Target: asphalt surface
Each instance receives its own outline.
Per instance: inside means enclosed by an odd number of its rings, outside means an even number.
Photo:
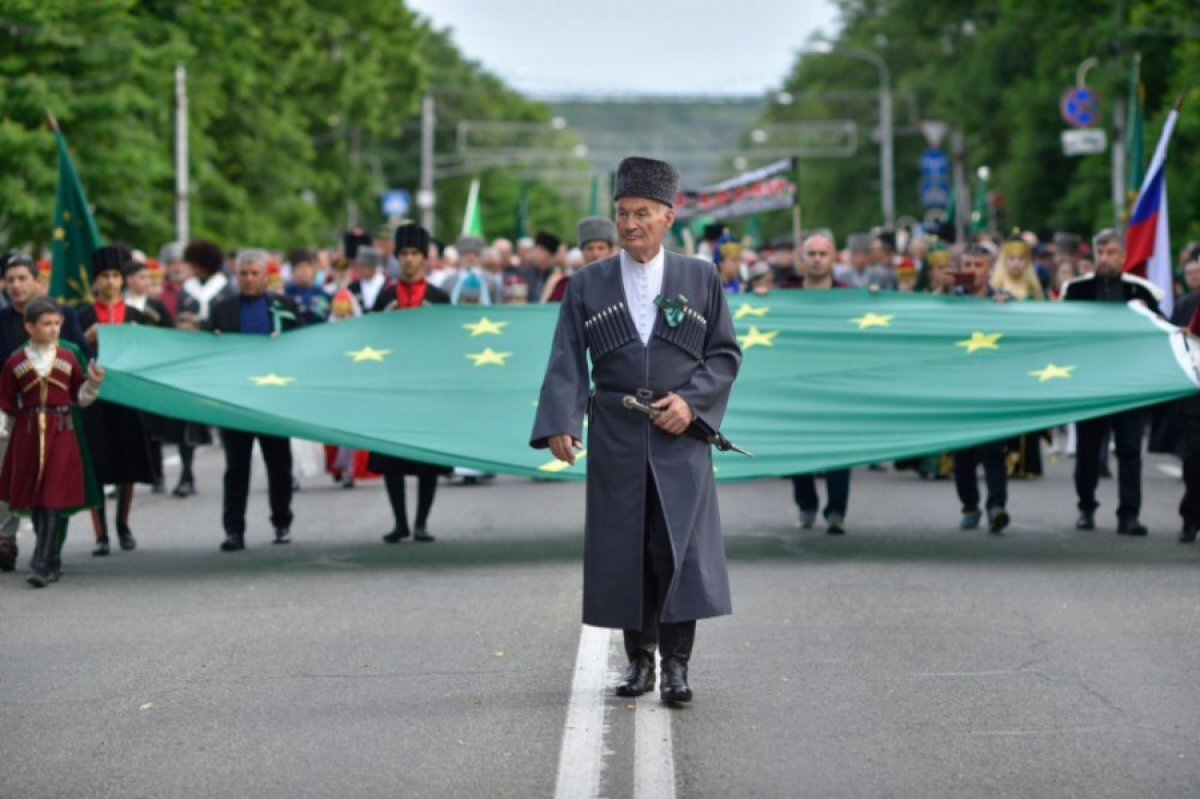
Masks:
[[[132,521],[140,549],[93,559],[89,520],[73,521],[62,583],[36,591],[23,582],[32,537],[23,533],[20,571],[0,577],[0,797],[553,796],[578,635],[583,487],[508,478],[477,486],[442,484],[430,525],[437,543],[386,545],[378,538],[392,526],[383,489],[376,481],[344,491],[322,476],[302,477],[291,546],[270,545],[264,482],[255,475],[246,552],[220,553],[220,451],[210,447],[197,458],[201,495],[185,500],[139,492]],[[1200,789],[1200,547],[1177,544],[1179,483],[1172,460],[1151,456],[1144,472],[1146,540],[1114,534],[1115,480],[1102,483],[1098,531],[1077,533],[1068,462],[1049,467],[1046,478],[1010,484],[1011,527],[1003,537],[959,530],[953,486],[906,473],[855,471],[845,537],[797,529],[789,484],[782,480],[721,486],[736,615],[701,623],[691,674],[696,701],[671,715],[679,797],[1195,797]],[[608,702],[602,796],[632,796],[634,716],[664,710],[649,696]]]

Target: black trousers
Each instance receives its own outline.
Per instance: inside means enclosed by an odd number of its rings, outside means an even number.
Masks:
[[[954,474],[956,489],[964,513],[980,511],[980,494],[978,484],[978,467],[982,462],[987,490],[986,509],[1001,508],[1007,506],[1007,475],[1003,442],[995,441],[962,450],[954,453]]]
[[[825,476],[828,497],[823,516],[827,519],[832,515],[836,515],[844,519],[847,512],[851,472],[850,468],[826,471]],[[812,474],[792,475],[793,495],[795,503],[801,511],[815,513],[819,506],[819,498],[816,488],[815,476]]]
[[[644,531],[642,625],[641,630],[624,630],[624,642],[627,656],[632,660],[637,657],[647,657],[653,660],[655,649],[660,649],[663,658],[673,657],[686,663],[690,657],[694,640],[696,621],[669,623],[660,621],[661,612],[674,571],[674,557],[667,524],[663,513],[656,483],[651,472],[647,469]]]
[[[251,472],[251,459],[254,440],[258,438],[267,472],[269,499],[272,526],[277,529],[290,527],[294,518],[291,510],[292,488],[292,461],[289,439],[226,429],[222,429],[221,434],[224,447],[226,466],[224,477],[223,520],[224,529],[227,534],[244,535],[246,527],[246,512]]]
[[[409,529],[406,510],[405,475],[399,472],[385,472],[384,480],[389,502],[392,508],[395,522],[395,531],[408,533]],[[436,471],[430,470],[421,472],[416,475],[418,488],[418,501],[415,520],[415,528],[424,529],[434,501],[439,476]]]
[[[1200,416],[1183,413],[1178,414],[1184,446],[1184,455],[1182,466],[1185,491],[1179,507],[1179,512],[1184,522],[1195,525],[1200,525]]]
[[[1077,423],[1077,437],[1076,460],[1074,476],[1080,511],[1093,512],[1099,505],[1095,497],[1099,476],[1099,467],[1104,454],[1106,432],[1111,431],[1115,445],[1118,468],[1118,498],[1117,516],[1119,520],[1131,520],[1139,517],[1141,502],[1141,461],[1142,441],[1146,423],[1145,413],[1139,409]]]

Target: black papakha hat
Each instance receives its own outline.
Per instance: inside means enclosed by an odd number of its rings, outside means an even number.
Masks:
[[[679,173],[674,167],[664,161],[635,156],[625,158],[618,167],[614,195],[614,201],[626,197],[638,197],[647,198],[673,207],[678,193]]]
[[[616,225],[610,220],[603,217],[586,217],[577,224],[576,234],[576,244],[581,247],[593,241],[602,241],[615,246],[618,240]]]
[[[197,270],[209,275],[213,275],[222,270],[224,263],[224,254],[220,246],[213,242],[201,239],[197,239],[188,243],[182,254],[183,260]]]
[[[361,229],[357,229],[350,231],[346,231],[343,235],[343,246],[346,259],[353,260],[359,246],[371,246],[373,243],[371,236]]]
[[[149,264],[145,260],[128,259],[123,266],[123,274],[127,277],[149,268]]]
[[[93,251],[91,261],[92,268],[91,275],[94,278],[105,271],[116,270],[124,276],[126,267],[129,260],[121,248],[109,245],[98,248]]]
[[[548,232],[538,232],[535,237],[535,246],[542,247],[552,254],[557,252],[562,243],[558,237]]]
[[[395,251],[398,256],[404,248],[416,249],[427,257],[431,239],[429,232],[421,226],[416,224],[406,224],[396,228],[394,235],[394,241]]]

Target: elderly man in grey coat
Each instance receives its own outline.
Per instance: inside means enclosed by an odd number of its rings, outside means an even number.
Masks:
[[[666,251],[662,243],[675,218],[678,171],[662,161],[632,157],[619,164],[615,196],[621,252],[573,275],[561,310],[531,438],[533,448],[549,448],[557,459],[573,464],[581,444],[584,415],[588,417],[583,623],[623,630],[629,668],[616,693],[635,697],[655,687],[655,650],[662,652],[661,698],[668,703],[689,701],[688,668],[697,620],[729,614],[732,610],[709,440],[720,426],[742,358],[719,279],[713,264]],[[654,410],[650,415],[625,406],[627,396]]]

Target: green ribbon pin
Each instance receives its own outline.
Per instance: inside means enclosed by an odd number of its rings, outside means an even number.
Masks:
[[[685,310],[688,306],[688,301],[685,295],[680,294],[676,299],[667,299],[661,296],[656,297],[654,301],[655,305],[661,310],[669,327],[674,328],[680,325],[684,318],[684,314]]]

